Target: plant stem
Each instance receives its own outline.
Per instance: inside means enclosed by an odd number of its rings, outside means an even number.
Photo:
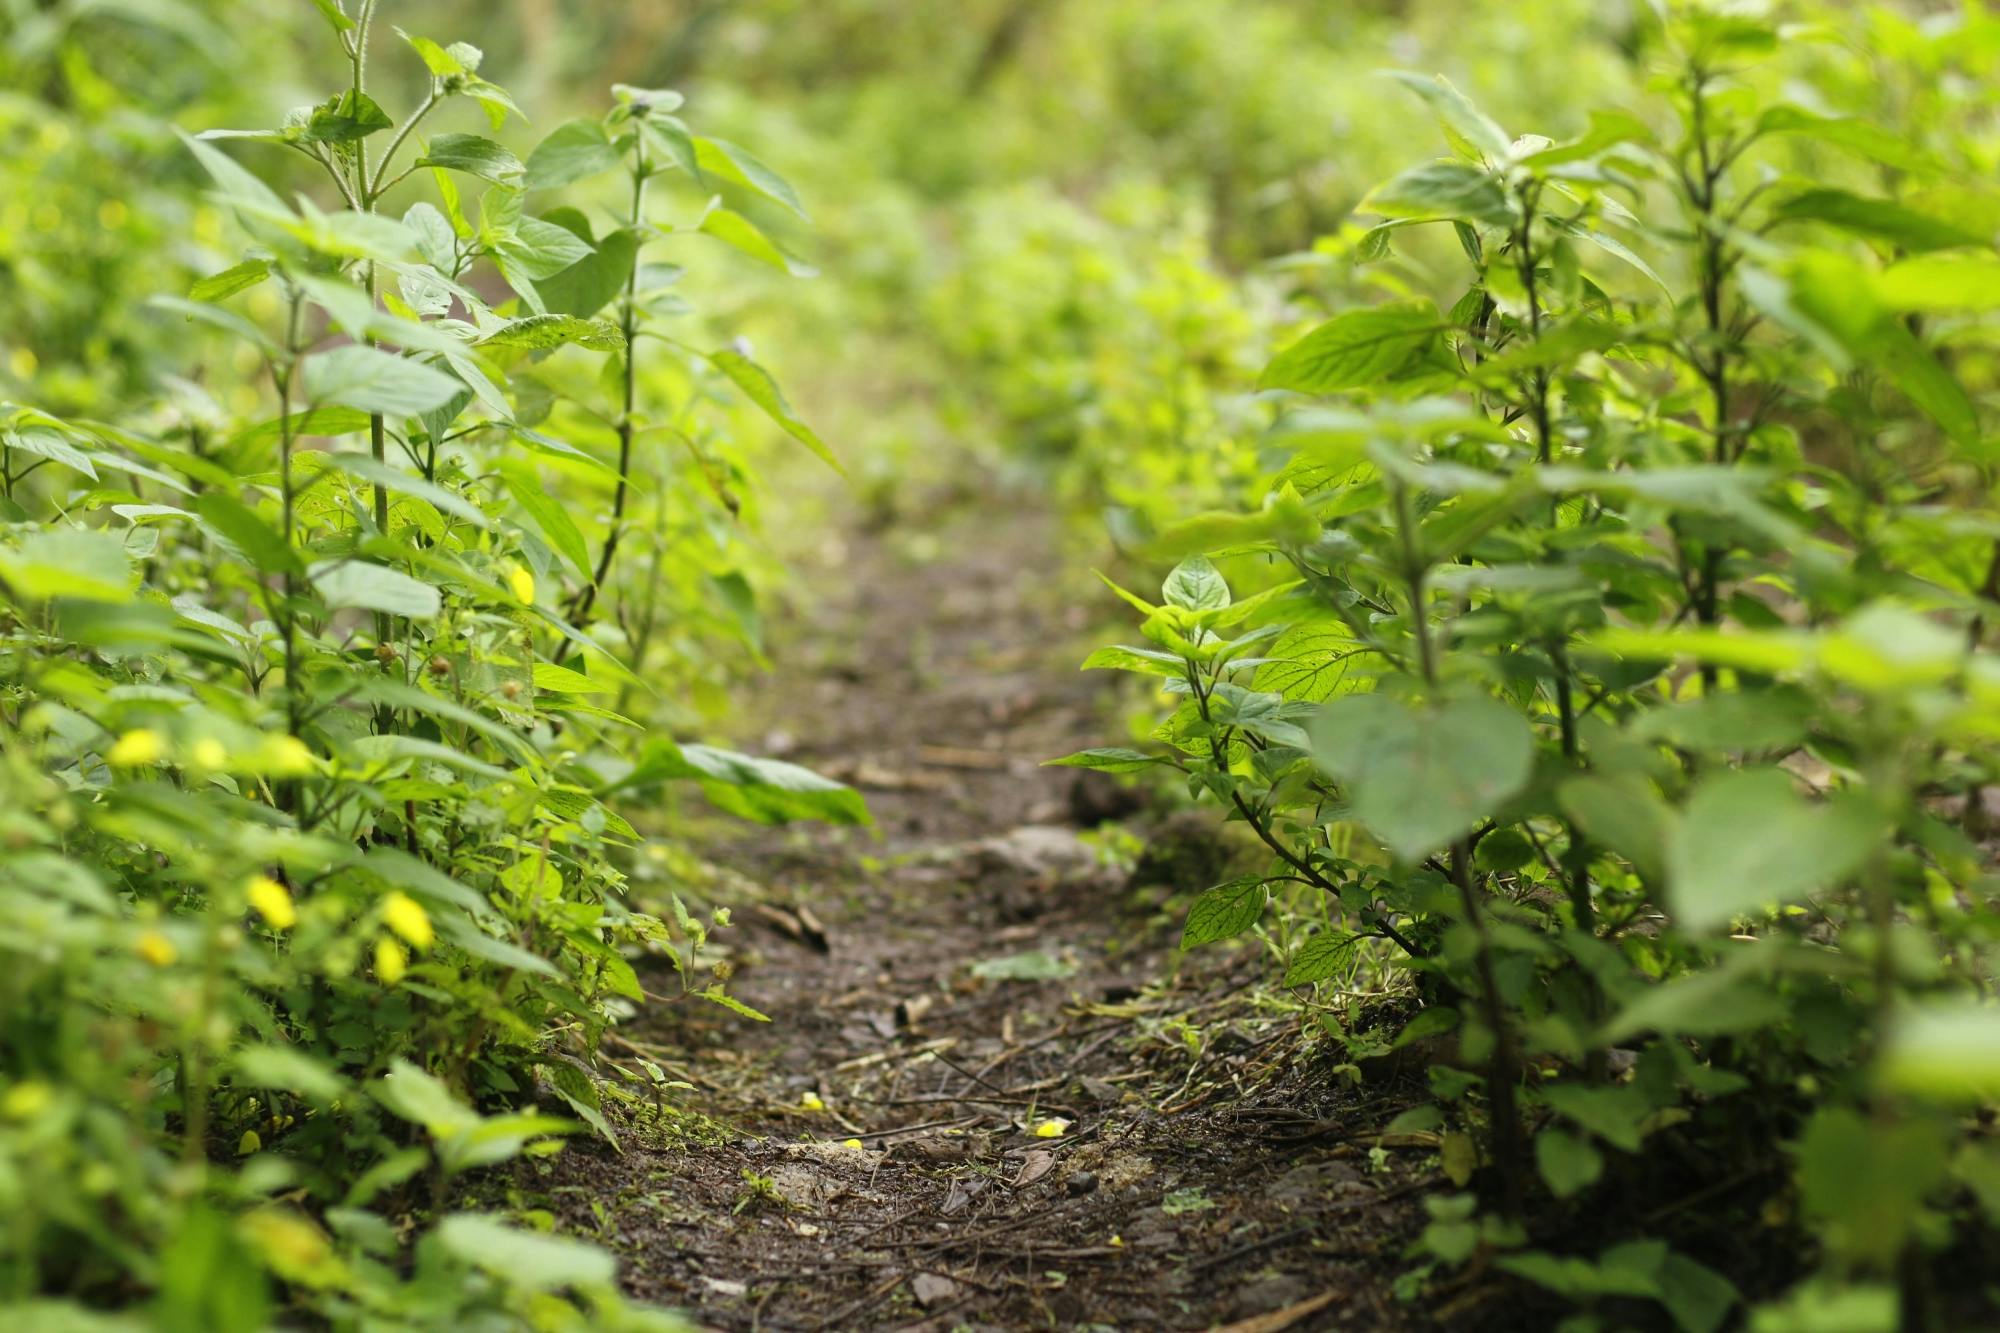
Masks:
[[[1519,1215],[1523,1198],[1522,1177],[1524,1159],[1515,1090],[1518,1062],[1497,974],[1490,931],[1471,873],[1471,841],[1463,834],[1450,844],[1450,872],[1467,922],[1476,940],[1475,964],[1479,985],[1479,1000],[1493,1043],[1487,1074],[1491,1121],[1490,1154],[1501,1179],[1503,1209],[1509,1217]],[[1408,485],[1398,480],[1394,490],[1411,615],[1421,675],[1433,695],[1439,683],[1436,654],[1426,611],[1426,567],[1416,543]]]
[[[611,518],[602,552],[590,582],[579,594],[568,619],[581,630],[599,590],[608,578],[621,537],[629,487],[628,476],[631,465],[636,397],[636,337],[637,327],[636,291],[640,249],[635,246],[621,310],[621,328],[625,341],[622,383],[622,409],[617,424],[619,451]],[[642,226],[648,163],[643,136],[635,137],[635,166],[632,178],[630,224],[635,232]],[[557,662],[567,655],[568,643],[558,650]]]

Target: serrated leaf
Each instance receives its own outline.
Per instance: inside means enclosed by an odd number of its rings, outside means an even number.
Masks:
[[[531,153],[526,164],[526,186],[531,190],[559,188],[619,167],[622,163],[619,153],[600,121],[580,118],[560,126],[541,141]]]
[[[417,159],[416,165],[457,171],[503,185],[518,185],[525,174],[525,167],[513,153],[498,143],[480,136],[458,133],[440,134],[430,141],[423,155]]]
[[[571,315],[553,313],[524,317],[508,321],[481,339],[481,345],[544,349],[573,343],[596,351],[618,351],[626,345],[623,333],[617,326],[605,321],[579,318]]]
[[[1436,339],[1442,327],[1435,307],[1426,302],[1406,302],[1350,311],[1329,320],[1280,353],[1263,371],[1258,386],[1312,394],[1326,394],[1371,386],[1389,379],[1418,356]]]
[[[1206,890],[1189,909],[1180,943],[1183,951],[1236,936],[1250,929],[1260,917],[1268,900],[1268,891],[1262,877],[1251,876],[1233,880]]]
[[[348,345],[309,355],[304,361],[303,378],[307,398],[315,404],[331,404],[394,417],[416,416],[440,407],[464,388],[460,381],[429,366],[373,348],[359,345]]]

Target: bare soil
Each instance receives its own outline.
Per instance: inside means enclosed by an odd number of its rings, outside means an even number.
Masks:
[[[1438,1161],[1422,1135],[1373,1138],[1422,1088],[1390,1076],[1358,1088],[1311,1054],[1297,1011],[1271,1002],[1269,960],[1250,947],[1178,954],[1179,905],[1216,879],[1227,843],[1205,819],[1196,836],[1144,809],[1133,791],[1039,764],[1106,737],[1104,675],[1077,671],[1083,639],[1047,589],[1058,534],[1032,496],[987,495],[959,504],[919,542],[852,529],[806,568],[807,609],[783,632],[785,665],[755,697],[742,744],[838,774],[866,791],[878,828],[760,830],[718,823],[698,840],[723,875],[702,896],[732,907],[730,992],[773,1020],[755,1024],[699,1000],[648,1006],[607,1048],[629,1065],[642,1054],[697,1085],[666,1115],[633,1118],[621,1152],[578,1144],[522,1183],[526,1195],[622,1251],[629,1290],[720,1330],[976,1329],[1373,1329],[1435,1326],[1440,1313],[1392,1294]],[[1161,835],[1135,872],[1102,851],[1117,840],[1089,831],[1108,817]],[[677,995],[680,983],[662,963],[645,978],[649,991]]]

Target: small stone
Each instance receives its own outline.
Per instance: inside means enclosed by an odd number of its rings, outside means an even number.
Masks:
[[[948,1277],[929,1273],[920,1273],[911,1280],[911,1293],[920,1306],[930,1308],[955,1298],[959,1292],[959,1286]]]
[[[1066,1190],[1070,1195],[1079,1196],[1091,1193],[1097,1188],[1098,1182],[1096,1175],[1088,1170],[1079,1170],[1070,1174],[1065,1181]]]

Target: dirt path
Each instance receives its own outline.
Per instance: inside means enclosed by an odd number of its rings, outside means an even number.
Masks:
[[[1292,1329],[1413,1327],[1426,1320],[1390,1295],[1435,1157],[1362,1146],[1409,1098],[1395,1090],[1360,1093],[1298,1056],[1299,1020],[1256,999],[1268,963],[1251,949],[1177,957],[1178,918],[1146,884],[1179,878],[1181,892],[1205,888],[1216,867],[1107,866],[1083,828],[1131,798],[1117,788],[1072,788],[1073,774],[1037,762],[1103,739],[1099,675],[1078,673],[1077,635],[1036,592],[1056,558],[1050,520],[1026,497],[986,496],[899,552],[886,539],[855,534],[807,574],[812,613],[790,633],[789,668],[759,698],[747,747],[785,754],[866,788],[881,830],[722,830],[705,850],[744,877],[732,893],[733,993],[774,1020],[751,1024],[704,1003],[655,1006],[627,1030],[636,1045],[700,1082],[691,1104],[729,1129],[704,1143],[701,1121],[673,1118],[628,1138],[624,1154],[578,1147],[545,1169],[549,1206],[623,1251],[631,1290],[719,1329]],[[654,972],[649,989],[674,989],[671,973]]]

